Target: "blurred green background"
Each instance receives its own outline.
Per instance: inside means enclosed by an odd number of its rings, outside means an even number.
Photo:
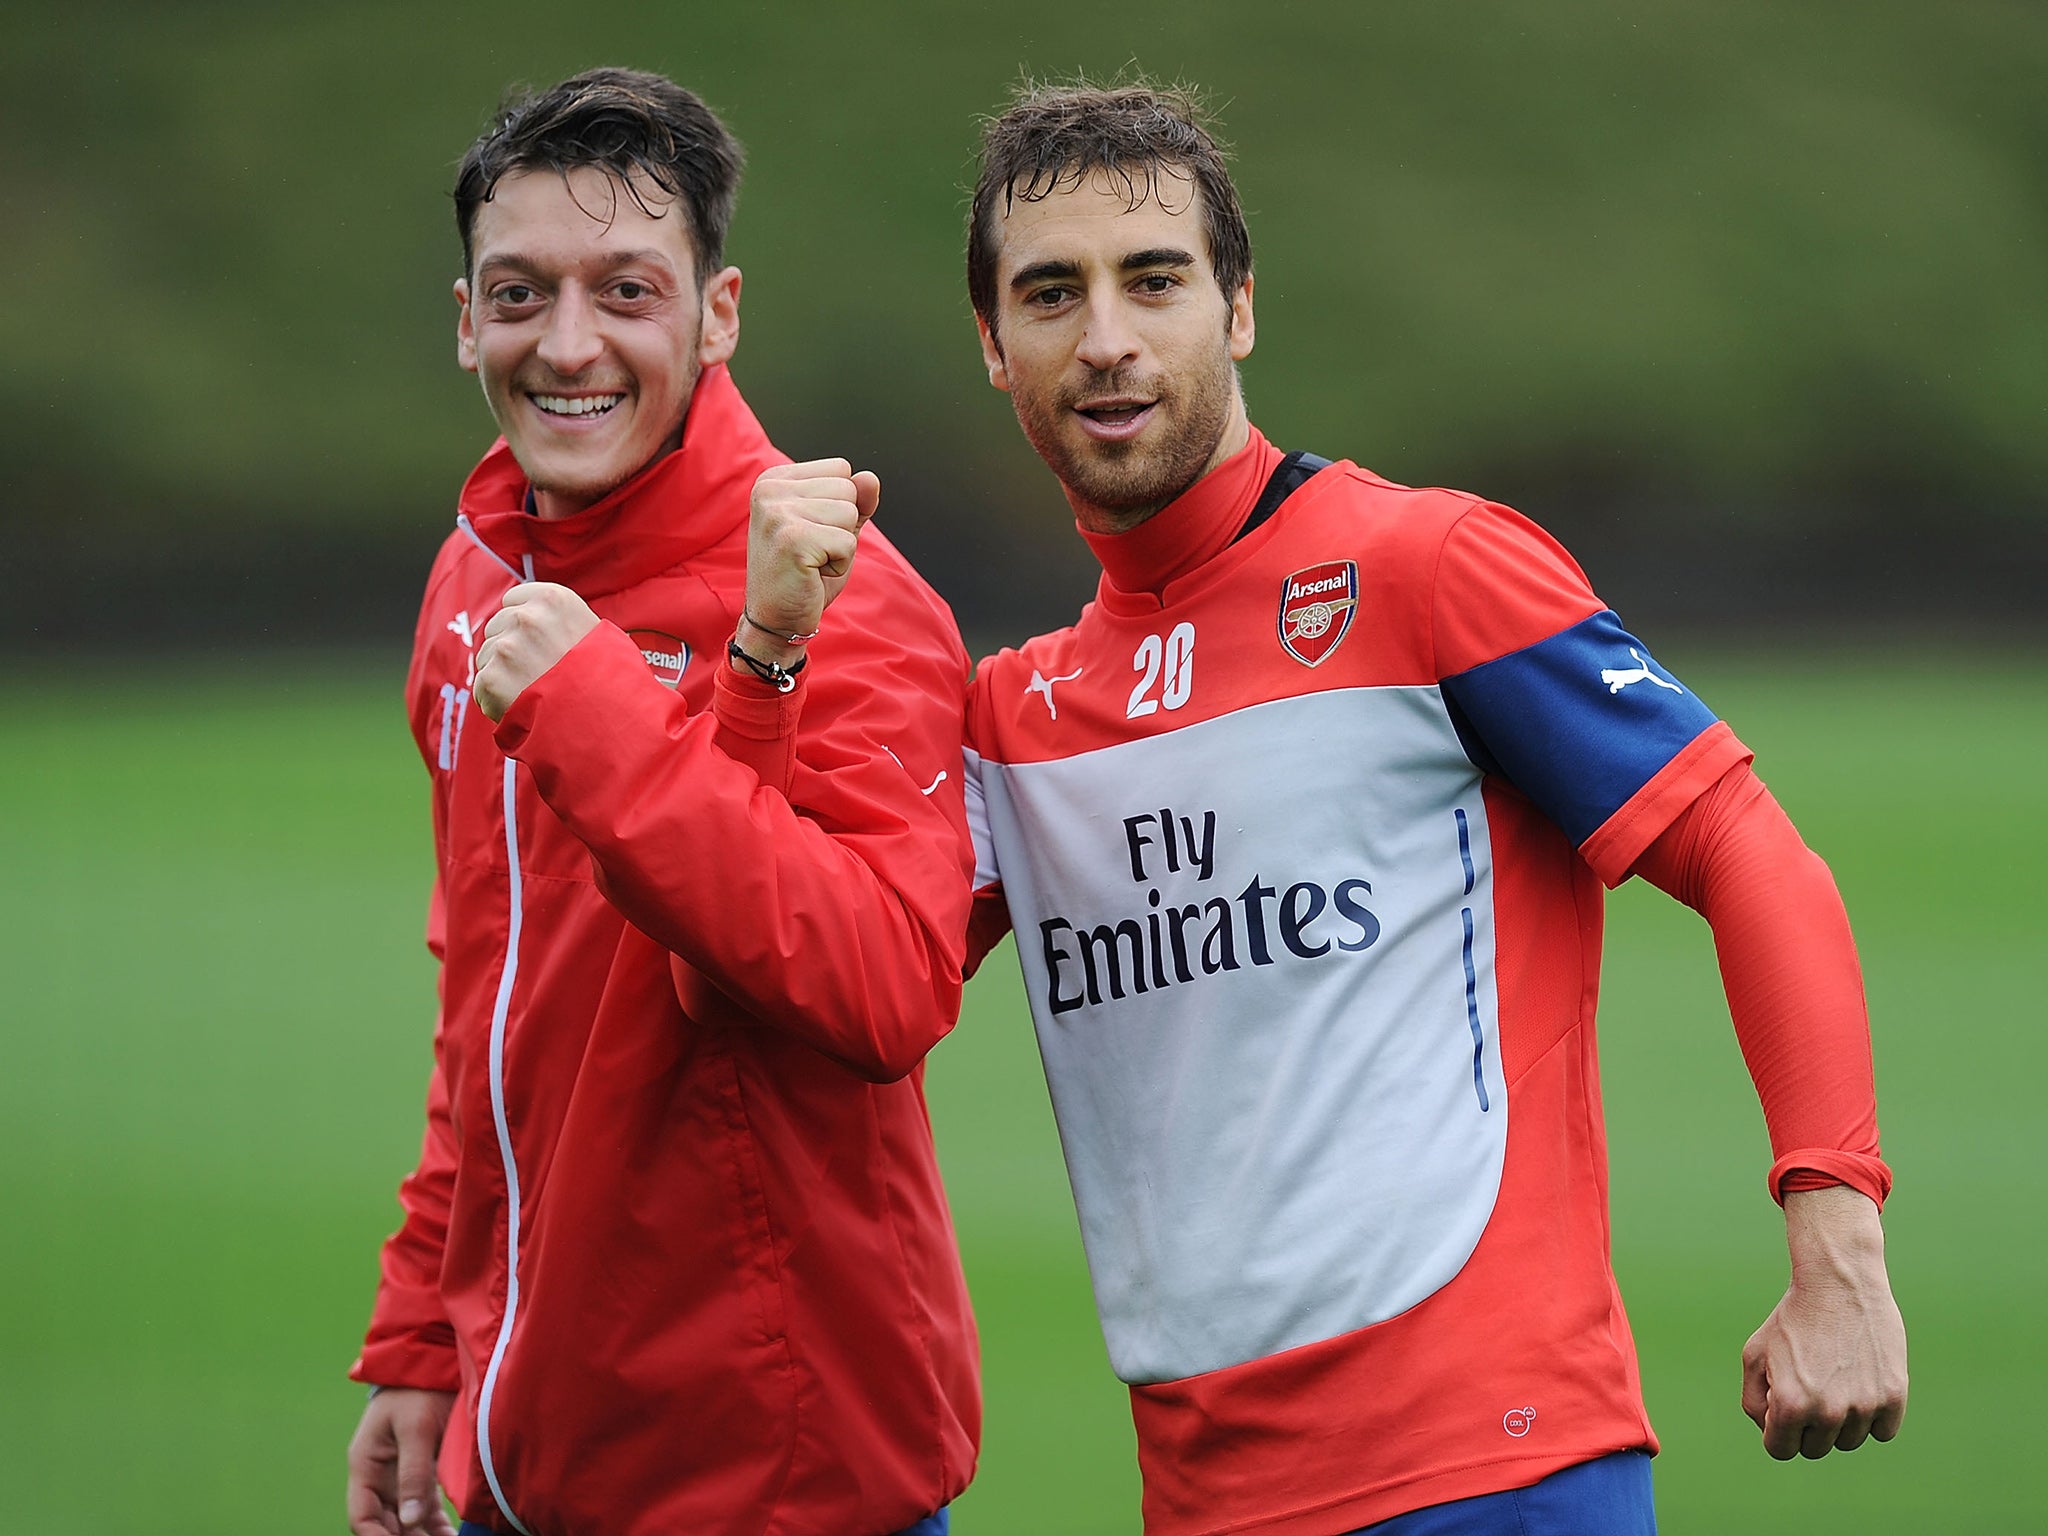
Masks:
[[[9,556],[45,576],[0,611],[0,641],[38,651],[171,638],[337,644],[398,636],[463,474],[493,435],[474,382],[453,366],[452,166],[509,80],[546,84],[590,63],[629,61],[675,73],[724,110],[752,156],[728,252],[747,274],[738,378],[781,443],[799,458],[849,451],[884,475],[884,522],[979,634],[1010,635],[1070,615],[1092,579],[1061,502],[982,372],[960,271],[976,126],[1023,71],[1112,73],[1127,61],[1207,87],[1235,146],[1258,266],[1259,348],[1245,375],[1254,417],[1277,442],[1359,460],[1402,482],[1466,485],[1523,508],[1561,534],[1635,623],[2038,621],[2048,570],[2048,113],[2048,9],[2028,3],[1372,3],[1198,0],[1130,15],[937,3],[562,7],[74,3],[9,18],[0,81],[0,345],[15,362],[0,379]]]
[[[1142,67],[1207,85],[1235,145],[1258,258],[1259,350],[1245,370],[1254,417],[1276,440],[1514,502],[1566,537],[1603,592],[1736,727],[1845,890],[1865,950],[1888,1152],[1901,1172],[1887,1227],[1915,1350],[1913,1412],[1900,1442],[1818,1465],[1769,1463],[1736,1408],[1737,1352],[1784,1282],[1762,1132],[1696,918],[1634,887],[1614,898],[1604,1025],[1619,1268],[1644,1355],[1667,1533],[2048,1530],[2048,1482],[2025,1447],[2048,1375],[2043,1006],[2048,640],[2048,116],[2048,10],[2032,4],[1192,4],[1122,15],[935,4],[682,8],[80,3],[7,18],[0,63],[0,343],[17,362],[0,380],[0,1144],[0,1530],[59,1533],[340,1531],[341,1452],[361,1398],[344,1380],[417,1130],[433,995],[420,933],[429,863],[424,785],[396,700],[413,603],[461,476],[492,435],[480,398],[453,363],[451,167],[505,84],[616,61],[669,70],[725,111],[752,154],[730,253],[747,273],[739,380],[782,445],[799,456],[846,451],[883,472],[888,530],[953,601],[977,649],[1068,619],[1093,580],[1060,498],[982,376],[958,266],[975,124],[1020,74]],[[1135,1532],[1129,1419],[1104,1359],[1014,967],[998,955],[930,1068],[932,1106],[984,1333],[989,1417],[982,1477],[959,1507],[962,1534]]]

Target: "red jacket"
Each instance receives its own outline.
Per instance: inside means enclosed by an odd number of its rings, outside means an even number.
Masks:
[[[382,1280],[357,1380],[460,1391],[439,1474],[465,1517],[505,1531],[856,1536],[900,1530],[955,1497],[971,1477],[980,1423],[974,1330],[921,1095],[921,1059],[956,1019],[972,856],[964,825],[958,749],[967,661],[949,612],[875,529],[815,648],[817,681],[783,697],[732,675],[723,653],[743,599],[748,493],[761,470],[782,461],[721,367],[700,379],[681,448],[587,511],[555,522],[525,513],[526,480],[501,441],[478,466],[429,580],[407,684],[412,727],[431,774],[438,877],[427,938],[443,969],[422,1161],[400,1191],[406,1221],[383,1249]],[[523,694],[495,729],[470,700],[474,645],[514,575],[574,588],[605,621]]]

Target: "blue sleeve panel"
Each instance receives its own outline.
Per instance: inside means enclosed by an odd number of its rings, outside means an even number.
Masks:
[[[1441,689],[1461,739],[1475,764],[1510,781],[1558,824],[1576,845],[1582,844],[1683,749],[1717,721],[1717,716],[1652,659],[1611,610],[1603,610],[1549,638],[1442,680]]]

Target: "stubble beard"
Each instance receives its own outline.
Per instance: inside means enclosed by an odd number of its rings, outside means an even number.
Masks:
[[[584,508],[596,504],[679,447],[691,402],[703,371],[697,359],[701,333],[701,323],[687,353],[685,386],[677,417],[658,445],[640,461],[625,466],[609,465],[600,473],[579,478],[551,472],[545,463],[528,464],[514,446],[514,456],[536,494],[563,498]],[[530,392],[580,391],[602,381],[566,378],[544,369],[542,378],[516,376],[511,387],[515,403]],[[641,401],[637,391],[622,383],[618,387],[637,410]],[[626,409],[626,401],[614,409]]]
[[[1184,392],[1156,388],[1134,376],[1114,371],[1094,374],[1078,385],[1059,384],[1044,392],[1012,390],[1013,406],[1026,438],[1059,479],[1082,524],[1101,523],[1095,531],[1123,531],[1140,524],[1191,487],[1208,466],[1229,423],[1235,385],[1235,372],[1227,357],[1190,379]],[[1155,441],[1104,442],[1080,436],[1071,419],[1075,402],[1117,394],[1155,395],[1161,420]]]

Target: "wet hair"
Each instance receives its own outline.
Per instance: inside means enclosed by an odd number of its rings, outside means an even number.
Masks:
[[[967,272],[970,303],[994,335],[998,308],[996,277],[1000,239],[997,220],[1017,202],[1033,202],[1076,187],[1098,171],[1123,188],[1133,210],[1157,194],[1161,172],[1187,175],[1196,187],[1212,265],[1223,293],[1232,295],[1252,272],[1250,239],[1237,193],[1228,173],[1225,148],[1211,132],[1199,97],[1187,87],[1157,85],[1142,78],[1108,85],[1021,83],[1007,109],[984,124],[980,170],[969,215]]]
[[[498,107],[491,126],[464,152],[453,194],[466,274],[474,272],[473,230],[477,212],[507,175],[541,168],[565,174],[585,166],[603,170],[652,217],[661,211],[646,201],[647,182],[672,199],[686,221],[700,284],[723,265],[723,246],[735,204],[744,158],[742,146],[696,94],[655,73],[602,67],[575,76],[539,94],[516,86]]]

